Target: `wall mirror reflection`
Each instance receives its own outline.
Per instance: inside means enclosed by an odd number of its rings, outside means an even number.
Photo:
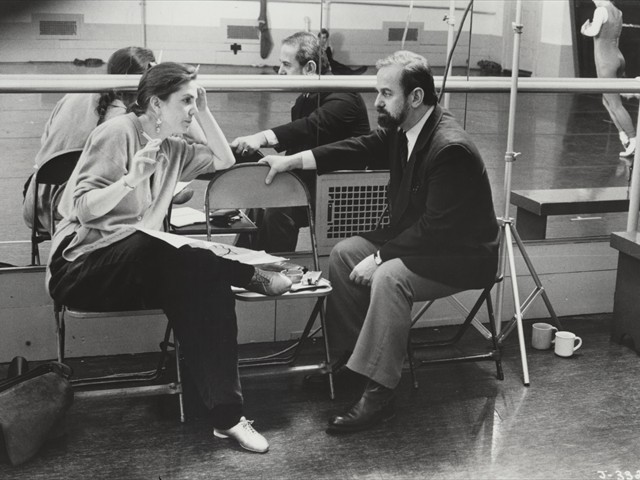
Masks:
[[[180,61],[199,66],[202,77],[238,78],[259,75],[267,79],[283,72],[283,41],[299,31],[312,35],[328,56],[327,69],[317,63],[311,77],[331,76],[345,85],[358,85],[351,91],[362,100],[361,110],[371,129],[378,125],[375,107],[375,61],[403,47],[428,58],[439,83],[444,75],[450,53],[451,61],[448,78],[508,76],[511,72],[515,3],[496,0],[397,0],[312,0],[106,1],[52,0],[24,2],[2,2],[1,76],[65,74],[90,76],[107,73],[107,60],[115,50],[133,44],[152,50],[158,61]],[[519,96],[516,126],[516,148],[523,153],[514,170],[513,189],[624,187],[629,183],[630,158],[618,156],[628,147],[621,143],[618,128],[603,105],[601,95],[594,93],[524,93]],[[22,218],[24,184],[31,173],[50,114],[66,92],[4,92],[0,92],[0,142],[3,148],[1,173],[0,261],[22,266],[30,263],[30,232]],[[594,15],[594,2],[524,1],[520,65],[520,77],[569,79],[590,74],[584,60],[585,43],[593,40],[580,35],[578,20]],[[228,141],[280,127],[301,115],[292,111],[302,99],[310,103],[304,110],[319,110],[327,93],[301,92],[297,84],[285,89],[260,91],[259,86],[245,91],[209,91],[209,104]],[[501,212],[509,93],[446,92],[441,101],[471,133],[485,160],[493,186],[496,209]],[[603,235],[624,225],[623,214],[613,212],[593,221],[576,221],[572,218],[552,218],[552,236]],[[634,9],[625,4],[620,7],[626,16],[622,31],[628,45],[637,31]],[[621,102],[635,125],[638,100],[623,98]],[[187,205],[201,209],[204,186],[195,183],[195,194]],[[41,243],[41,255],[46,259],[48,242]],[[265,145],[264,154],[275,154],[277,150]],[[323,139],[323,132],[316,127],[316,141]],[[340,92],[350,91],[342,85]]]

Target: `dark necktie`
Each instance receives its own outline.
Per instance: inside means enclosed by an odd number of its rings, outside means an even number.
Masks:
[[[404,131],[401,128],[398,132],[398,151],[399,159],[401,163],[401,167],[404,168],[407,163],[408,157],[408,143],[406,135]]]

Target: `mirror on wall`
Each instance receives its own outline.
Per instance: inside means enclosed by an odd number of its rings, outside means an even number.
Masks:
[[[376,75],[375,61],[399,49],[410,49],[427,57],[437,78],[444,75],[448,52],[453,49],[450,77],[495,76],[510,74],[513,40],[514,3],[497,0],[226,0],[193,1],[37,0],[26,2],[0,2],[0,17],[4,48],[0,49],[0,75],[78,74],[83,75],[104,74],[110,53],[125,45],[142,45],[152,49],[159,60],[185,62],[200,66],[200,74],[239,78],[244,75],[273,76],[279,72],[281,41],[299,30],[317,36],[324,27],[329,35],[324,42],[331,55],[331,74],[346,82]],[[514,188],[561,188],[578,182],[580,187],[627,184],[625,166],[618,163],[619,140],[598,94],[524,94],[519,96],[516,141],[524,155],[514,170]],[[22,189],[32,169],[48,117],[64,93],[0,93],[0,143],[3,153],[0,157],[0,261],[26,266],[30,259],[30,232],[22,220]],[[564,78],[589,75],[589,42],[572,40],[570,31],[594,12],[592,0],[565,2],[525,2],[523,10],[524,33],[521,42],[520,69],[531,76]],[[441,101],[475,139],[485,160],[493,185],[502,186],[509,101],[508,93],[475,93],[449,92]],[[301,93],[294,88],[286,92],[209,92],[209,105],[229,140],[289,123]],[[633,0],[618,0],[625,22],[620,46],[626,58],[628,77],[640,74],[634,47],[640,24]],[[370,128],[376,128],[375,92],[360,92]],[[200,209],[205,187],[196,182],[190,206]],[[624,101],[635,120],[638,102]],[[603,135],[594,147],[586,147],[584,140],[597,138],[592,134]],[[316,94],[310,106],[318,108],[322,100]],[[576,165],[590,165],[590,169],[571,170]],[[501,195],[496,195],[495,202],[501,210]],[[265,148],[264,153],[276,153],[275,149]],[[47,241],[41,247],[46,258]]]
[[[145,46],[153,51],[158,61],[177,61],[200,65],[200,75],[240,76],[245,75],[275,76],[279,70],[281,40],[296,31],[320,28],[321,6],[319,1],[226,0],[157,2],[145,0],[135,2],[51,0],[3,4],[0,21],[6,34],[0,54],[0,74],[20,75],[61,74],[90,75],[107,73],[107,61],[112,52],[124,46],[132,45]],[[0,143],[7,154],[0,156],[2,209],[0,216],[0,261],[22,266],[30,263],[30,231],[22,219],[23,184],[34,170],[34,162],[47,121],[56,104],[66,93],[0,93],[0,102],[4,113],[0,118]],[[298,92],[246,92],[209,92],[209,105],[229,141],[289,122]],[[202,208],[206,183],[197,181],[192,183],[195,193],[188,206]],[[46,261],[50,242],[40,244],[41,258]],[[277,153],[272,149],[266,148],[264,153]]]
[[[615,6],[622,12],[622,29],[619,39],[619,48],[625,59],[625,73],[627,78],[633,78],[640,75],[640,58],[637,53],[640,49],[640,3],[634,0],[615,0]],[[576,43],[575,49],[580,77],[597,77],[594,59],[593,39],[580,34],[581,26],[588,20],[592,19],[595,7],[593,0],[571,0],[571,5]]]

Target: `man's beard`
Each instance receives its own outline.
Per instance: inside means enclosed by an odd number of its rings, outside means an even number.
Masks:
[[[408,110],[405,106],[399,115],[395,116],[389,112],[385,110],[381,109],[378,110],[378,125],[383,128],[391,129],[395,129],[399,127],[406,119],[408,114]]]

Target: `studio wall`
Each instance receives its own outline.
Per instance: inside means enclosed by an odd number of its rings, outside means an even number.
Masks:
[[[21,3],[22,7],[0,15],[0,62],[69,62],[76,58],[99,58],[105,61],[114,48],[130,44],[145,45],[157,52],[162,51],[164,60],[224,65],[278,65],[278,51],[275,47],[267,58],[261,58],[259,40],[255,38],[234,38],[233,30],[256,27],[259,10],[259,0],[158,1],[154,0],[125,1],[117,0],[50,0]],[[268,0],[268,21],[275,46],[292,32],[308,29],[316,33],[323,25],[330,28],[332,46],[337,60],[351,65],[373,65],[378,58],[401,47],[401,42],[389,39],[389,28],[404,28],[409,14],[409,1],[343,0]],[[477,68],[478,60],[491,60],[508,66],[510,58],[512,2],[493,0],[476,0],[471,14],[465,23],[454,58],[454,66],[466,66],[468,55],[470,68]],[[523,36],[522,51],[535,50],[545,61],[540,63],[534,55],[529,69],[553,77],[559,70],[564,77],[567,52],[571,53],[571,39],[557,32],[570,31],[568,0],[544,0],[537,2],[526,1],[524,5],[541,4],[544,8],[529,9],[538,17],[524,19],[530,25],[547,25]],[[436,67],[445,65],[450,0],[416,0],[410,15],[410,26],[419,30],[417,40],[407,40],[404,47],[423,53]],[[455,30],[459,28],[467,1],[455,0]],[[73,31],[45,30],[47,26],[58,27],[67,21]]]

